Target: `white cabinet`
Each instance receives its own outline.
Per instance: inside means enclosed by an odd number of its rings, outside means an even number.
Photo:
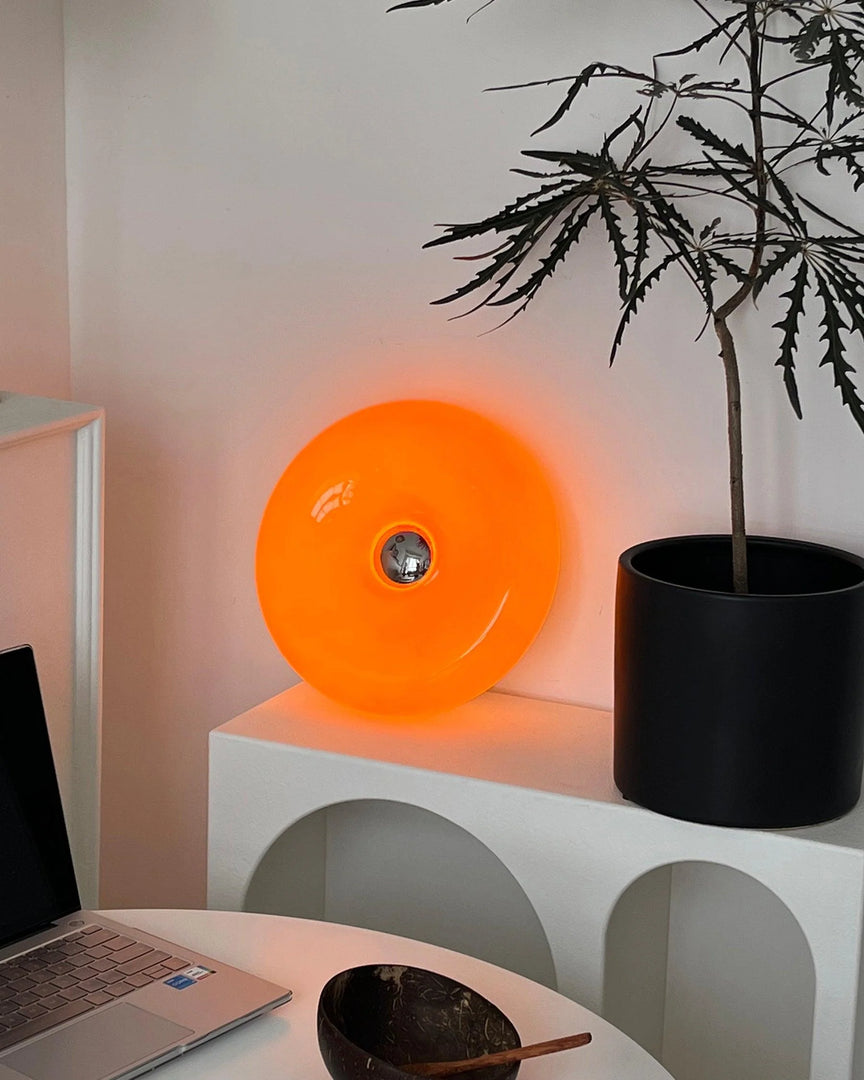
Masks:
[[[431,908],[449,903],[453,924],[460,921],[460,889],[469,900],[480,954],[506,964],[507,955],[483,953],[487,924],[504,923],[503,938],[535,939],[535,958],[512,963],[540,979],[548,969],[561,992],[606,1015],[654,1052],[676,1077],[796,1080],[845,1080],[862,1075],[855,1059],[864,890],[864,810],[827,825],[788,831],[731,830],[669,819],[628,803],[615,790],[611,776],[611,717],[605,712],[491,692],[464,706],[428,720],[363,717],[340,709],[302,683],[213,731],[210,746],[209,899],[212,907],[265,909],[376,926],[376,911],[418,897],[412,879],[422,876]],[[429,822],[443,819],[464,836],[464,859],[426,832]],[[407,913],[397,932],[430,939],[426,912]],[[484,902],[477,897],[477,879],[488,877],[480,852],[503,867]],[[387,828],[387,806],[409,808],[404,829]],[[439,871],[425,865],[449,849]],[[435,941],[469,951],[459,940]]]

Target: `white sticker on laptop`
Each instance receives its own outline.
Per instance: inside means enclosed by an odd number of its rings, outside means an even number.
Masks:
[[[164,984],[176,989],[185,989],[199,982],[216,972],[203,966],[193,966],[175,974],[175,975],[166,980]]]
[[[214,971],[203,966],[194,966],[180,972],[182,975],[195,981],[201,981],[214,973]]]

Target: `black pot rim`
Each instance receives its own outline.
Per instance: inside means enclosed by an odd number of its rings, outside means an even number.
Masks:
[[[862,578],[859,582],[840,588],[814,591],[781,593],[761,593],[757,592],[737,593],[677,584],[647,573],[634,567],[633,560],[646,551],[665,547],[693,545],[719,541],[731,543],[731,535],[727,534],[693,534],[659,538],[642,542],[627,549],[619,556],[619,565],[635,577],[683,592],[711,595],[735,603],[796,600],[800,601],[812,597],[847,594],[864,589],[864,557],[832,546],[796,539],[755,535],[747,535],[747,547],[756,546],[793,548],[804,553],[810,551],[815,554],[828,555],[859,568],[862,572]]]

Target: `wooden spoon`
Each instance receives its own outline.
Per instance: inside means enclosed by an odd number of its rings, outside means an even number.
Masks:
[[[592,1036],[588,1032],[554,1039],[468,1059],[455,1061],[406,1064],[399,1067],[403,1072],[414,1075],[432,1077],[440,1077],[451,1076],[488,1067],[507,1064],[560,1051],[584,1046],[591,1042]]]

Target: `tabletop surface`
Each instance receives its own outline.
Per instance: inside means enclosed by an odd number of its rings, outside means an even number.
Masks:
[[[316,1007],[321,988],[332,975],[348,967],[369,963],[408,964],[441,972],[469,985],[497,1004],[514,1021],[523,1044],[590,1030],[594,1041],[587,1047],[522,1063],[518,1080],[671,1080],[670,1074],[635,1043],[597,1015],[541,985],[477,959],[431,945],[363,929],[310,920],[248,913],[208,911],[125,910],[104,912],[111,918],[197,950],[294,990],[292,1002],[189,1052],[188,1056],[159,1068],[158,1080],[235,1080],[247,1076],[256,1080],[329,1080],[316,1043]]]

